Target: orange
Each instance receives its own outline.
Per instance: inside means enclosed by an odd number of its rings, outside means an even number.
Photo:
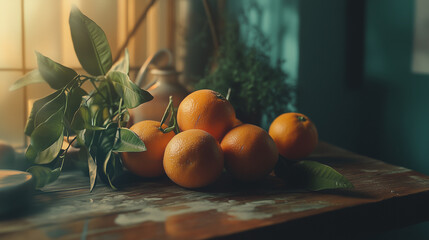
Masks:
[[[278,151],[274,142],[267,132],[258,126],[250,124],[244,124],[234,128],[226,134],[221,143],[221,147],[224,153],[226,170],[232,174],[237,179],[241,181],[250,182],[260,180],[271,172],[277,163],[278,157]]]
[[[177,184],[183,187],[190,188],[197,188],[206,186],[216,181],[221,174],[224,166],[224,160],[222,151],[216,139],[211,135],[205,131],[198,129],[191,129],[180,133],[173,137],[166,147],[163,160],[165,172],[170,179]]]
[[[209,133],[215,137],[215,139],[220,140],[234,125],[236,121],[234,107],[222,95],[214,91],[205,89],[196,91],[190,94],[180,103],[177,114],[177,121],[180,129],[184,131],[191,129],[201,129]]]
[[[147,149],[145,152],[126,152],[122,153],[122,160],[126,168],[135,174],[144,177],[157,177],[164,174],[163,162],[164,150],[168,143],[176,134],[172,131],[164,134],[159,128],[161,123],[157,121],[148,120],[135,123],[130,129],[137,134],[144,143]],[[164,123],[163,128],[167,127]]]
[[[305,157],[314,151],[318,143],[318,135],[316,127],[308,117],[300,113],[284,113],[276,118],[271,124],[269,131],[270,136],[272,137],[276,144],[280,154],[284,157],[290,159],[300,159]]]

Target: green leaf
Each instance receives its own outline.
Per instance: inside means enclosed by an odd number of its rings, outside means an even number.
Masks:
[[[94,140],[99,138],[100,134],[103,131],[97,131],[86,129],[82,129],[84,130],[76,131],[77,135],[76,134],[78,143],[81,146],[86,146],[92,157],[95,159],[95,154],[92,153],[91,150],[94,149],[96,150],[98,146],[95,146],[95,148],[92,148],[94,141]]]
[[[112,71],[107,75],[107,79],[112,82],[115,89],[119,96],[123,98],[124,104],[127,108],[134,108],[145,102],[152,100],[153,96],[148,92],[140,88],[130,80],[128,76],[124,73],[117,71]]]
[[[38,154],[34,162],[38,164],[47,164],[51,162],[56,159],[62,148],[63,143],[64,139],[63,138],[63,134],[61,134],[57,141],[51,145],[51,146],[44,150],[38,153]]]
[[[81,106],[76,112],[74,116],[71,124],[71,128],[74,130],[81,130],[85,129],[92,130],[102,130],[106,129],[104,127],[94,126],[93,124],[92,117],[90,113],[90,111],[87,106]]]
[[[13,91],[30,84],[39,83],[45,82],[38,69],[36,69],[29,72],[15,82],[10,86],[9,91]]]
[[[103,126],[106,121],[109,117],[109,111],[108,107],[101,107],[97,105],[92,105],[90,109],[91,119],[91,125],[96,126]]]
[[[77,56],[83,68],[89,73],[95,76],[104,75],[108,72],[112,65],[112,57],[110,48],[105,34],[101,28],[94,22],[86,16],[75,6],[73,6],[70,13],[69,22],[73,44]]]
[[[115,142],[118,130],[118,124],[116,123],[112,123],[108,125],[106,130],[102,131],[99,132],[101,133],[97,146],[98,146],[96,155],[96,159],[95,159],[98,166],[100,179],[101,178],[104,182],[107,182],[114,188],[110,181],[111,181],[107,175],[105,169],[107,169],[108,162],[109,162],[112,157],[112,152]]]
[[[61,168],[57,168],[52,170],[49,168],[41,166],[32,166],[26,171],[32,174],[35,180],[36,184],[36,189],[39,189],[50,183],[51,183],[56,180],[59,176],[61,172]]]
[[[79,108],[81,104],[82,100],[82,97],[88,95],[88,93],[84,90],[82,88],[78,87],[79,88],[73,88],[67,96],[67,101],[65,114],[65,118],[71,123],[76,112]]]
[[[88,166],[90,181],[90,191],[92,191],[94,187],[96,182],[97,172],[97,165],[91,155],[88,152]]]
[[[76,133],[77,141],[79,146],[86,146],[85,137],[86,130],[84,129],[80,130],[77,130]]]
[[[353,188],[353,184],[337,171],[330,167],[321,163],[314,161],[307,161],[307,160],[296,162],[290,163],[286,163],[283,159],[279,159],[279,162],[275,169],[276,175],[286,180],[287,182],[299,187],[302,187],[312,191],[316,191],[328,189],[336,189]]]
[[[124,73],[128,75],[129,71],[129,56],[128,49],[125,49],[124,57],[120,60],[114,64],[110,70],[111,71],[119,71]]]
[[[118,129],[118,124],[116,123],[110,123],[105,130],[101,131],[101,135],[99,140],[98,141],[97,158],[98,156],[97,163],[99,159],[100,159],[103,163],[106,158],[106,157],[110,151],[111,152],[115,143],[116,138]]]
[[[86,129],[84,134],[83,136],[85,140],[85,146],[89,147],[88,148],[89,151],[94,142],[94,139],[98,139],[100,133],[101,132],[97,131]],[[95,154],[91,154],[94,159]]]
[[[86,146],[82,146],[80,149],[79,154],[79,159],[86,160],[88,164],[89,177],[90,183],[90,191],[92,191],[94,187],[96,182],[97,172],[97,165],[96,163],[89,152],[88,148]]]
[[[108,168],[108,166],[113,165],[114,165],[115,159],[115,157],[112,151],[110,151],[107,156],[105,160],[103,162],[103,172],[108,181],[109,184],[112,189],[117,190],[117,188],[113,185],[114,175],[115,174],[108,174],[110,173],[114,173],[114,166],[112,166]],[[109,168],[109,172],[108,170]],[[112,170],[113,168],[113,172]]]
[[[58,109],[63,109],[66,104],[66,96],[64,92],[61,92],[61,93],[45,104],[43,105],[37,113],[34,119],[34,126],[37,128],[40,124],[44,122],[50,117],[58,111]]]
[[[30,144],[27,149],[25,155],[28,160],[33,163],[40,164],[46,164],[50,163],[54,160],[56,159],[62,148],[63,140],[63,135],[62,133],[56,142],[55,142],[50,146],[44,150],[39,152]]]
[[[27,136],[31,136],[31,134],[33,131],[35,127],[35,123],[34,122],[36,115],[38,112],[42,107],[53,99],[57,97],[61,92],[62,91],[58,91],[51,94],[44,98],[38,100],[33,103],[33,106],[25,128],[25,131],[24,131]]]
[[[38,151],[30,144],[27,148],[25,154],[26,159],[30,161],[31,163],[35,163],[35,160],[38,154]]]
[[[103,168],[105,176],[106,176],[109,184],[112,189],[117,190],[117,189],[114,184],[115,181],[124,173],[121,162],[120,161],[120,157],[116,154],[112,152],[110,152],[109,157],[105,160]]]
[[[120,97],[117,93],[111,81],[107,81],[103,80],[104,81],[101,81],[98,87],[99,93],[95,90],[89,95],[93,96],[87,101],[87,106],[97,105],[101,107],[109,107],[111,103],[118,103],[120,99]],[[110,99],[106,98],[110,95]]]
[[[87,107],[85,106],[81,106],[75,113],[73,117],[73,119],[71,123],[71,128],[74,130],[81,130],[85,129],[85,120],[89,118],[89,111]]]
[[[318,162],[304,160],[306,161],[301,161],[296,164],[296,166],[303,175],[306,176],[305,181],[307,185],[306,188],[312,190],[316,191],[325,189],[348,188],[353,188],[353,185],[342,175],[331,167]]]
[[[40,74],[43,78],[49,85],[52,88],[58,90],[64,87],[78,75],[74,70],[64,66],[54,61],[49,58],[44,56],[38,52],[36,52],[37,58],[38,67]]]
[[[132,131],[126,128],[119,128],[119,137],[115,144],[113,148],[113,151],[118,152],[139,152],[146,151],[146,148],[142,140]]]
[[[42,151],[46,149],[59,139],[58,138],[63,134],[64,125],[63,124],[64,106],[55,113],[44,122],[35,128],[31,135],[31,145],[38,151]]]

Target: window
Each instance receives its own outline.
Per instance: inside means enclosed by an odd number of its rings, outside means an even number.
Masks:
[[[73,3],[86,15],[96,22],[106,33],[114,58],[118,55],[118,51],[125,41],[128,34],[134,26],[137,20],[152,0],[93,0],[89,1],[81,0],[0,0],[0,44],[1,48],[0,55],[0,116],[0,139],[6,141],[15,146],[24,146],[27,140],[23,133],[28,112],[34,100],[47,95],[51,90],[47,84],[36,84],[11,92],[7,91],[11,84],[24,74],[37,67],[36,58],[34,52],[38,51],[54,60],[79,72],[83,72],[74,52],[68,22],[70,9]],[[174,16],[174,0],[158,0],[150,9],[145,19],[128,45],[131,69],[130,74],[132,79],[148,56],[161,48],[172,48],[174,41],[171,29],[171,20]]]

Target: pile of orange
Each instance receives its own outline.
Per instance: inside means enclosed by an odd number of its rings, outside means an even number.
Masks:
[[[297,113],[289,113],[283,114],[276,118],[271,125],[268,133],[260,127],[250,124],[244,124],[236,118],[234,109],[227,99],[217,92],[210,90],[199,90],[190,94],[180,103],[177,113],[177,122],[181,132],[176,135],[172,132],[164,133],[160,130],[160,122],[152,121],[142,121],[129,128],[136,133],[145,143],[147,151],[138,153],[122,153],[123,164],[132,172],[143,177],[156,177],[166,174],[174,183],[187,188],[200,188],[215,182],[222,173],[224,169],[241,182],[253,182],[263,178],[272,172],[277,162],[279,154],[290,159],[300,159],[311,153],[317,145],[317,131],[313,123],[304,115]]]

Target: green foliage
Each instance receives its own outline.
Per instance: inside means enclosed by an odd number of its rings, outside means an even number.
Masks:
[[[49,84],[51,88],[56,89],[61,89],[63,88],[78,75],[75,71],[60,64],[54,61],[49,58],[44,56],[38,52],[36,52],[38,68],[39,71],[44,80]]]
[[[61,135],[55,143],[54,143],[46,149],[42,151],[38,151],[31,145],[28,146],[25,155],[26,157],[31,163],[36,164],[48,164],[52,162],[52,161],[56,159],[61,149],[63,142],[63,135]]]
[[[70,15],[69,22],[73,44],[77,56],[83,68],[89,73],[95,76],[105,75],[112,66],[112,57],[111,52],[105,33],[96,23],[80,12],[80,11],[77,7],[73,6]]]
[[[311,191],[318,191],[328,189],[347,189],[354,188],[353,184],[341,174],[332,168],[319,162],[306,160],[297,162],[288,160],[280,156],[280,157],[275,169],[276,176],[277,176],[283,179],[290,185],[300,188],[304,188]]]
[[[36,183],[35,185],[36,189],[39,189],[48,184],[56,180],[59,176],[61,172],[60,168],[51,169],[47,167],[39,166],[31,166],[27,171],[32,174],[34,178]]]
[[[36,70],[33,70],[28,73],[21,78],[16,81],[9,89],[9,91],[13,91],[18,89],[24,86],[35,83],[40,83],[45,82],[45,81],[40,74],[39,70],[38,69],[34,69]]]
[[[35,128],[30,137],[31,141],[31,146],[33,146],[35,150],[40,152],[44,150],[53,144],[58,140],[59,140],[63,133],[64,127],[63,123],[64,109],[62,106],[58,111],[53,114],[45,121],[41,123]]]
[[[44,82],[57,91],[45,97],[34,102],[24,133],[30,137],[31,142],[26,151],[25,156],[32,164],[44,164],[30,167],[28,171],[32,173],[36,180],[36,187],[41,188],[45,185],[56,180],[60,174],[65,160],[65,156],[73,142],[77,141],[79,148],[79,159],[88,163],[90,190],[95,186],[97,175],[114,189],[114,182],[122,173],[123,166],[118,153],[123,151],[132,152],[146,151],[146,147],[139,137],[131,131],[124,127],[129,116],[128,109],[136,107],[145,102],[149,101],[153,98],[148,92],[141,89],[128,78],[129,66],[129,58],[127,50],[124,59],[112,66],[112,60],[110,48],[103,30],[91,20],[80,12],[77,8],[73,7],[70,16],[70,25],[75,51],[82,66],[91,76],[77,74],[74,70],[64,66],[37,52],[38,69],[31,72],[13,84],[10,89],[14,90],[32,83]],[[95,89],[88,93],[80,87],[85,83],[89,81]],[[64,136],[70,141],[66,149],[62,149]]]
[[[274,67],[270,63],[270,59],[267,53],[268,50],[267,41],[261,32],[254,28],[256,39],[256,43],[249,46],[240,35],[240,31],[237,23],[232,23],[226,27],[221,43],[216,56],[213,60],[215,70],[209,69],[206,76],[196,85],[197,89],[207,88],[215,90],[225,95],[230,87],[231,89],[231,95],[230,100],[236,111],[238,118],[245,122],[248,121],[258,123],[262,114],[267,115],[269,123],[279,114],[286,112],[288,104],[291,98],[290,95],[291,87],[286,84],[287,74],[280,68],[283,62],[279,61]]]
[[[124,99],[124,106],[128,108],[134,108],[138,106],[142,103],[153,98],[147,91],[143,90],[135,84],[129,79],[128,75],[122,72],[118,71],[112,71],[107,74],[107,78],[113,85],[116,91],[121,98]]]
[[[124,57],[123,61],[120,61],[114,64],[110,70],[111,71],[119,71],[127,74],[128,76],[129,72],[129,56],[128,49],[125,49],[124,56]]]
[[[138,136],[132,131],[126,128],[119,128],[119,136],[118,141],[116,141],[114,147],[113,145],[113,150],[117,152],[139,152],[146,151],[146,147],[145,146],[140,140]]]

